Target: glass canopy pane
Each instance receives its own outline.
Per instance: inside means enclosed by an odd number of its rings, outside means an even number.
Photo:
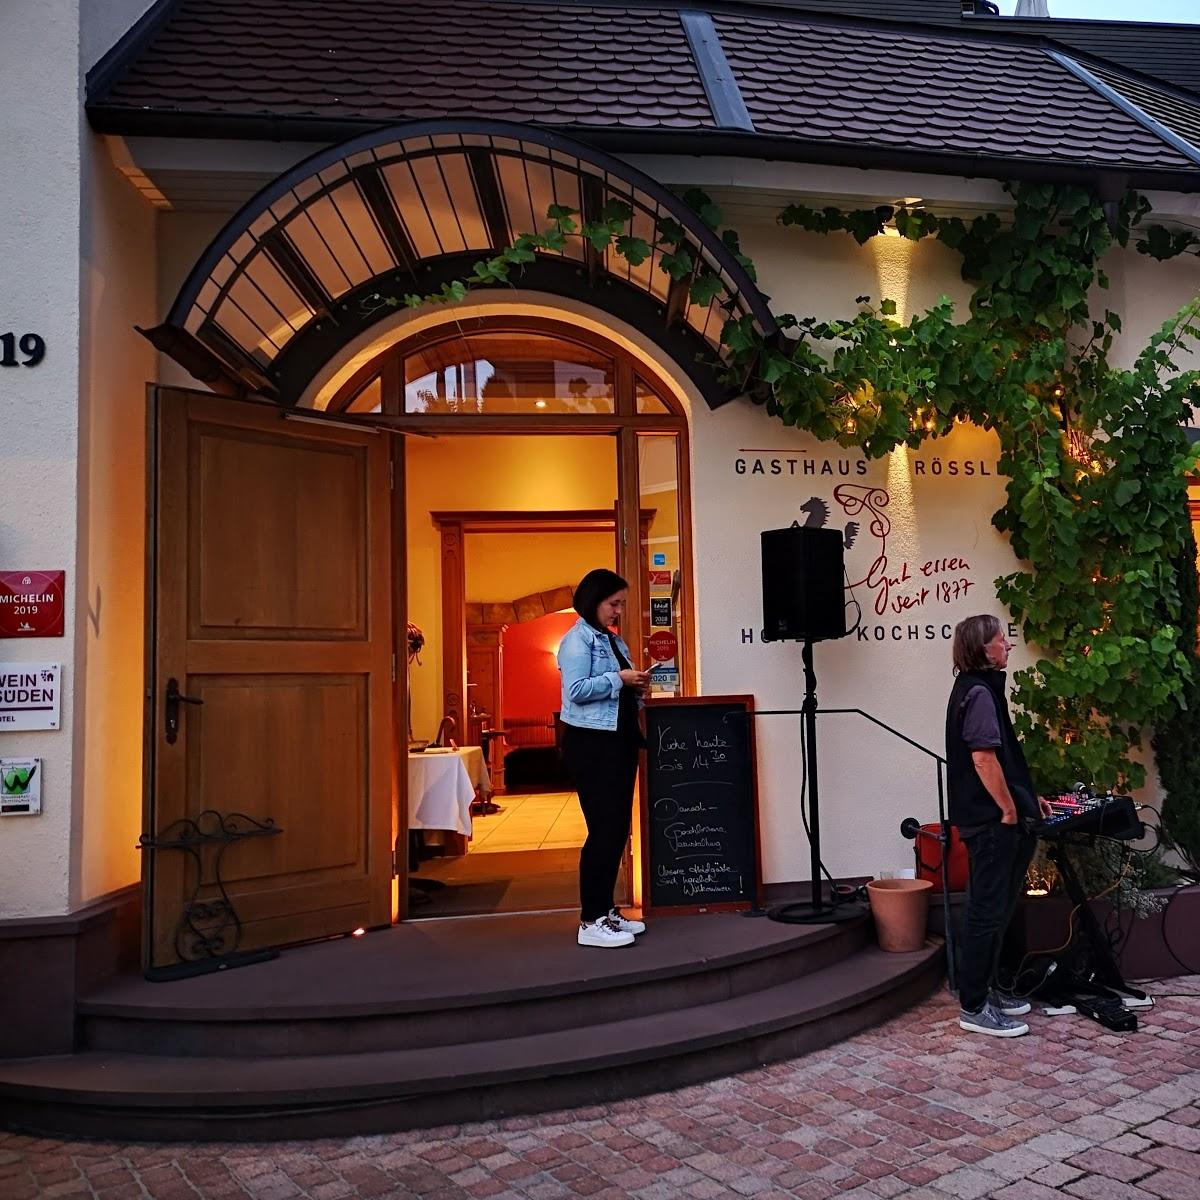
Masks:
[[[451,339],[433,344],[405,357],[405,411],[436,413],[614,413],[614,360],[596,351],[555,337],[517,332],[498,332]]]

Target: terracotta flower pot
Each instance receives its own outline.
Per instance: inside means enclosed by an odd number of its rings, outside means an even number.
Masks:
[[[888,879],[869,881],[866,886],[880,948],[890,952],[913,952],[921,949],[925,942],[926,927],[932,883],[922,879]]]

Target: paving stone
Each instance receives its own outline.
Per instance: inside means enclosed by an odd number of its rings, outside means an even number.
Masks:
[[[1029,1177],[1031,1181],[1053,1188],[1058,1188],[1065,1184],[1081,1177],[1084,1173],[1081,1169],[1056,1162],[1048,1165],[1036,1171]]]
[[[1085,1176],[1062,1189],[1066,1194],[1079,1197],[1083,1200],[1151,1200],[1153,1194],[1134,1185],[1097,1176]]]
[[[1126,1182],[1133,1182],[1150,1172],[1151,1166],[1133,1158],[1096,1147],[1094,1147],[1067,1160],[1068,1165],[1079,1167],[1088,1173]]]
[[[1000,1176],[969,1166],[960,1168],[937,1180],[936,1185],[943,1193],[963,1200],[977,1200],[977,1198],[990,1196],[1006,1183]]]
[[[1088,1139],[1060,1131],[1040,1134],[1027,1143],[1028,1149],[1050,1160],[1061,1161],[1081,1152],[1090,1146]]]
[[[1021,1180],[1004,1187],[994,1194],[994,1200],[1062,1200],[1062,1193],[1053,1188],[1026,1180]]]
[[[1170,1170],[1161,1170],[1140,1180],[1138,1184],[1142,1189],[1166,1200],[1200,1200],[1200,1179],[1195,1175],[1189,1175]]]
[[[1166,1120],[1156,1120],[1140,1127],[1137,1131],[1140,1135],[1158,1143],[1193,1152],[1200,1151],[1200,1126],[1191,1127]]]

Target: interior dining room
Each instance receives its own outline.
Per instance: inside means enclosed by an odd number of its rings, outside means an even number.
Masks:
[[[616,446],[612,436],[525,436],[508,434],[412,438],[406,446],[408,616],[420,645],[408,662],[411,722],[409,760],[409,906],[413,918],[572,908],[577,903],[577,857],[587,831],[558,747],[559,678],[556,657],[559,641],[577,618],[570,605],[574,585],[593,566],[616,567]]]

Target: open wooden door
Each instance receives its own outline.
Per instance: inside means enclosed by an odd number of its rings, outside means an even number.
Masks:
[[[278,408],[159,388],[152,399],[152,664],[148,700],[148,791],[145,829],[160,847],[145,850],[147,966],[154,968],[228,952],[274,946],[389,923],[392,913],[392,846],[394,756],[391,504],[388,435],[312,421],[285,420]],[[206,840],[198,849],[171,845],[193,831]],[[272,822],[282,833],[254,832]]]

